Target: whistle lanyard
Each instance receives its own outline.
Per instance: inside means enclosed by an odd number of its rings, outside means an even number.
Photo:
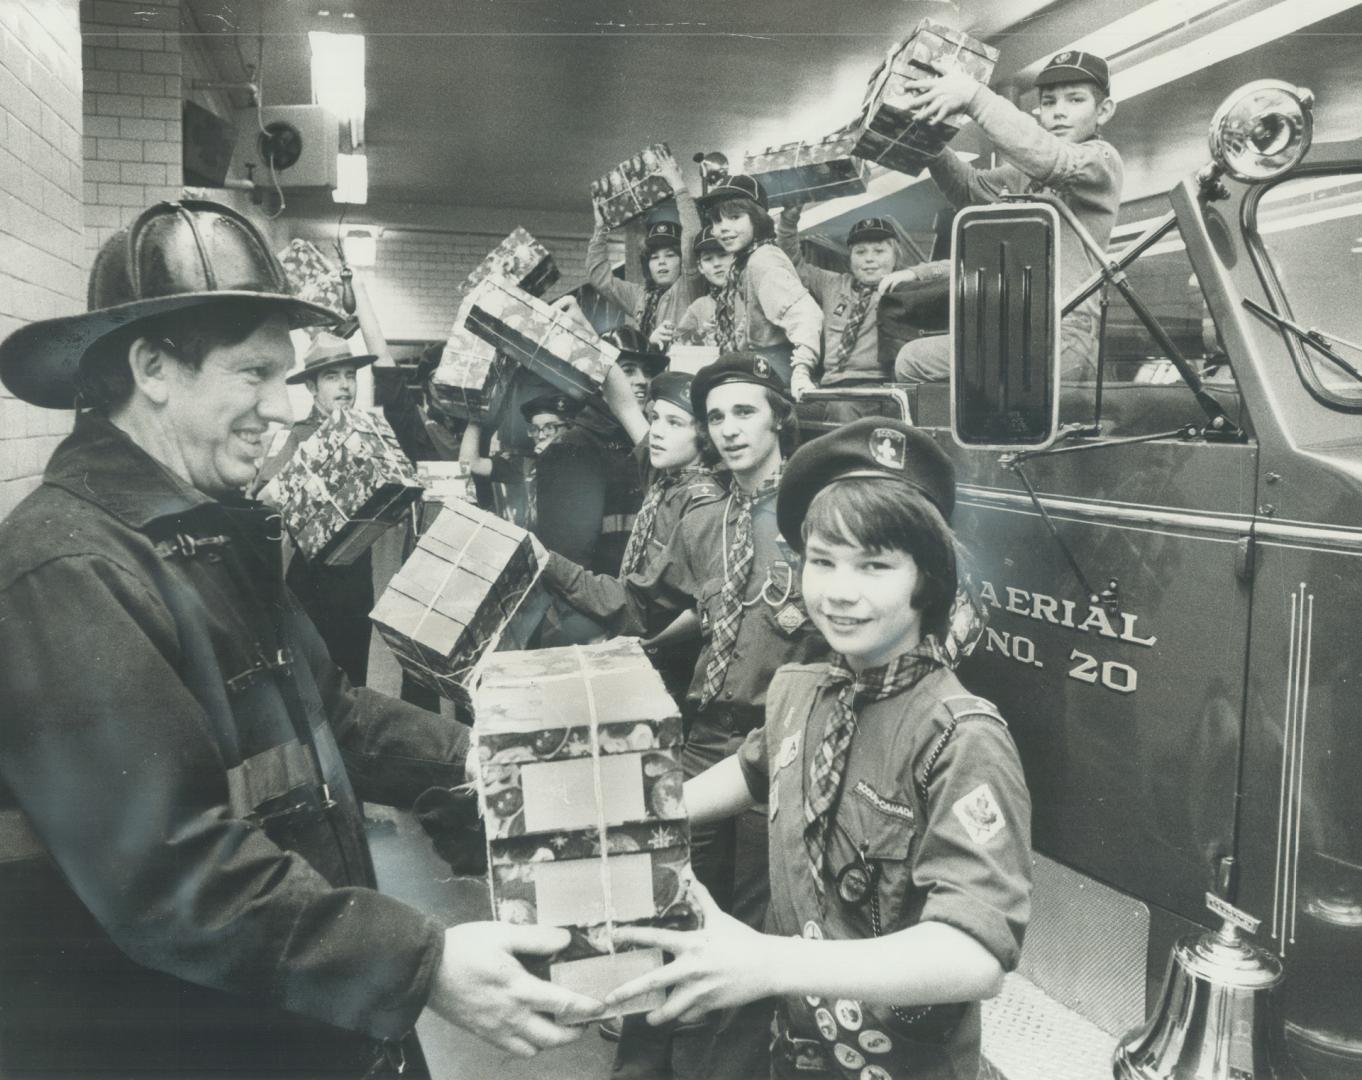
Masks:
[[[786,564],[786,579],[783,592],[777,597],[773,599],[769,592],[775,584],[772,566],[767,566],[766,579],[758,593],[750,599],[741,600],[741,605],[744,609],[749,608],[760,600],[764,600],[773,609],[781,607],[792,596],[794,568]],[[721,529],[721,541],[723,565],[723,580],[728,581],[729,569],[728,522],[735,495],[731,491],[725,507]],[[753,542],[755,546],[755,522],[753,522]]]

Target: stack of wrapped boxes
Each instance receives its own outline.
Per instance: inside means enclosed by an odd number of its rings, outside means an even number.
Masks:
[[[867,162],[853,156],[853,149],[858,141],[858,132],[843,129],[815,142],[800,141],[767,148],[763,152],[745,155],[742,172],[752,176],[761,183],[773,207],[825,201],[866,191]]]
[[[291,458],[259,493],[261,500],[279,508],[284,524],[300,551],[309,559],[333,566],[352,564],[387,529],[401,520],[407,509],[423,492],[412,463],[404,454],[389,424],[380,416],[358,409],[338,409],[307,439],[300,443]]]
[[[370,617],[400,663],[414,679],[456,702],[468,705],[470,688],[478,662],[496,648],[525,648],[546,612],[550,598],[537,584],[540,570],[527,532],[469,503],[447,502],[378,600]]]
[[[674,196],[675,192],[671,184],[660,173],[663,159],[671,155],[666,143],[650,145],[633,157],[617,166],[590,185],[591,197],[607,227],[614,228],[642,215],[656,205]]]
[[[495,419],[505,398],[515,366],[491,344],[476,335],[465,325],[471,306],[471,296],[461,306],[431,381],[431,390],[441,407],[453,414],[473,422],[485,424]]]
[[[475,269],[469,273],[462,286],[462,291],[465,296],[486,278],[495,275],[503,277],[535,296],[540,296],[559,279],[559,271],[549,250],[522,227],[517,227],[487,255]]]
[[[597,645],[497,653],[483,663],[473,697],[478,788],[488,836],[490,889],[496,918],[510,923],[568,927],[572,944],[548,964],[547,978],[597,998],[622,983],[663,963],[659,949],[615,950],[610,931],[623,923],[691,930],[700,924],[688,894],[689,836],[680,763],[681,719],[661,680],[636,640],[621,639]],[[650,1009],[661,1003],[661,995],[633,1003],[632,1009]]]
[[[888,168],[917,176],[939,154],[965,121],[963,116],[950,116],[938,123],[917,120],[912,111],[917,95],[907,82],[937,76],[950,66],[963,71],[982,84],[987,86],[999,56],[998,50],[956,30],[925,19],[872,76],[859,121],[852,130],[856,140],[851,153]]]

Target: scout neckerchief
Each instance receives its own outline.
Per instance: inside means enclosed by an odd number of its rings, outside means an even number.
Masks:
[[[646,288],[644,302],[638,321],[638,329],[646,341],[651,336],[656,318],[657,310],[661,297],[665,289],[658,287],[649,280]]]
[[[743,347],[745,340],[739,340],[739,329],[736,323],[737,300],[744,287],[746,266],[752,254],[761,246],[775,242],[768,239],[758,242],[742,252],[737,253],[728,273],[725,283],[716,295],[716,342],[721,352],[732,351]]]
[[[896,657],[886,665],[857,673],[852,670],[841,655],[836,655],[830,665],[829,679],[833,684],[844,683],[836,699],[836,711],[812,757],[804,800],[804,843],[818,893],[824,892],[822,875],[829,821],[840,794],[851,744],[857,725],[857,710],[865,704],[885,699],[910,688],[930,672],[946,664],[936,637],[927,634],[916,647]]]
[[[641,569],[645,560],[648,544],[654,533],[657,514],[666,493],[681,482],[711,476],[710,470],[702,465],[694,465],[659,474],[653,481],[635,518],[633,527],[622,559],[621,574],[626,575]]]
[[[718,694],[730,665],[745,605],[744,600],[755,557],[752,511],[755,503],[778,488],[780,476],[778,472],[749,493],[735,482],[728,501],[735,511],[733,540],[731,549],[725,541],[723,554],[725,573],[719,597],[719,610],[713,619],[709,661],[706,666],[700,699],[701,708],[707,706]],[[729,507],[725,507],[726,522]]]
[[[855,348],[863,323],[877,292],[878,284],[863,284],[852,278],[851,283],[854,299],[843,334],[837,348],[832,369],[839,370],[845,366]]]

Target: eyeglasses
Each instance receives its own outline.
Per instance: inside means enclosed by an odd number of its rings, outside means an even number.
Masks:
[[[535,440],[545,437],[553,437],[565,430],[568,425],[564,422],[554,422],[538,426],[531,425],[528,429],[528,433],[531,438]]]

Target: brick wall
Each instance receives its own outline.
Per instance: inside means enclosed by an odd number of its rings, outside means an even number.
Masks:
[[[80,7],[84,73],[85,241],[90,256],[113,231],[129,222],[152,202],[179,197],[181,182],[181,125],[182,69],[179,1],[147,3],[142,0],[82,0]]]
[[[77,0],[8,0],[0,5],[0,170],[0,338],[29,321],[73,313],[84,309],[85,258],[80,199],[82,188],[80,35]],[[0,517],[8,513],[39,481],[46,460],[71,423],[71,413],[29,407],[0,389]]]

